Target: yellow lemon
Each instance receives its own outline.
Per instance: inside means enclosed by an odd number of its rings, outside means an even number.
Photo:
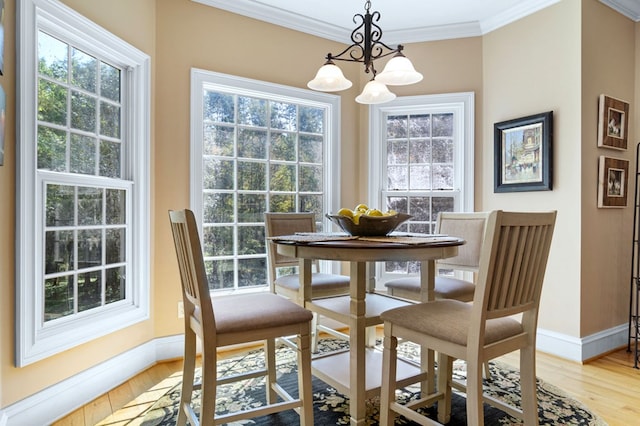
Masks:
[[[362,215],[362,212],[360,211],[356,211],[358,212],[355,212],[352,218],[353,222],[357,225],[359,224],[359,220]]]
[[[350,209],[346,208],[342,208],[336,213],[341,216],[353,217],[353,213]]]
[[[380,210],[376,209],[368,209],[365,214],[368,216],[383,216],[383,214]]]
[[[383,214],[386,216],[390,216],[395,215],[398,213],[394,210],[389,210]]]
[[[354,212],[359,212],[357,211],[365,212],[369,209],[367,205],[365,204],[359,204],[354,208]]]

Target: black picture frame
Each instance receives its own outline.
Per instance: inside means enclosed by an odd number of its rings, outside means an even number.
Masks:
[[[553,140],[553,110],[529,116],[496,123],[494,125],[494,193],[510,192],[541,191],[552,190],[552,166],[553,156],[552,152]]]

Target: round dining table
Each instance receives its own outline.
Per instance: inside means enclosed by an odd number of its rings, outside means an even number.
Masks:
[[[278,254],[299,259],[300,292],[298,302],[310,310],[349,325],[349,351],[315,357],[312,363],[312,373],[350,398],[350,425],[364,425],[366,421],[366,399],[379,394],[381,382],[381,352],[372,348],[368,341],[366,328],[383,323],[379,317],[382,311],[414,302],[389,296],[376,291],[372,275],[374,262],[397,261],[420,261],[421,291],[421,301],[434,300],[435,260],[457,256],[459,246],[465,243],[463,239],[452,236],[413,236],[409,235],[374,237],[354,237],[342,234],[321,233],[273,237]],[[350,295],[318,299],[312,299],[311,288],[312,265],[315,260],[349,262],[350,272]],[[432,351],[422,351],[422,368],[408,362],[398,366],[397,376],[399,384],[420,382],[429,389],[434,389],[434,357]]]

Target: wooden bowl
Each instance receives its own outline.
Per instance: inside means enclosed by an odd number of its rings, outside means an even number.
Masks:
[[[411,215],[403,213],[395,213],[397,214],[386,216],[360,216],[358,224],[355,224],[351,217],[331,214],[325,214],[329,219],[340,227],[345,232],[353,236],[385,236],[392,232],[400,225],[411,218]]]

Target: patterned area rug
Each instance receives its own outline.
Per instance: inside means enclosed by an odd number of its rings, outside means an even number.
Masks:
[[[575,425],[606,426],[606,423],[593,414],[584,406],[554,386],[538,380],[539,425]],[[349,425],[349,399],[314,376],[313,381],[314,415],[314,425]],[[239,410],[246,407],[264,404],[264,379],[256,379],[218,387],[216,411],[220,413]],[[491,379],[484,382],[485,392],[495,397],[519,405],[519,372],[506,364],[490,362]],[[161,426],[176,425],[181,385],[177,384],[161,397],[145,415],[142,426]],[[295,352],[283,345],[277,352],[279,383],[293,395],[297,395],[297,377],[295,363]],[[253,350],[219,362],[219,374],[225,375],[264,365],[262,350]],[[287,426],[300,423],[297,415],[293,410],[236,423],[236,425],[280,425]],[[485,404],[485,425],[522,425],[521,421]],[[452,401],[452,418],[448,426],[466,426],[465,400],[463,395],[454,394]],[[346,349],[347,343],[337,339],[322,339],[319,344],[321,353]],[[375,398],[367,402],[367,425],[377,425],[379,417],[379,400]],[[410,359],[419,360],[419,348],[409,342],[399,347],[399,354]],[[459,380],[466,380],[465,363],[457,361],[454,365],[454,377]],[[406,388],[401,397],[407,400],[418,398],[418,388]],[[412,425],[416,424],[399,416],[395,425]],[[423,413],[435,419],[435,410],[432,406]],[[198,403],[199,393],[195,391],[194,400]]]

